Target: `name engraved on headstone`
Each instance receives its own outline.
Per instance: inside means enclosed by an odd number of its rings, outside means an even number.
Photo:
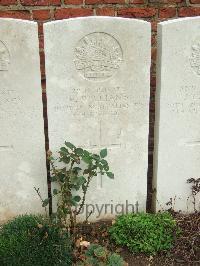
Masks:
[[[15,104],[19,101],[21,101],[21,97],[20,96],[16,91],[17,90],[2,88],[2,90],[0,92],[0,106],[4,103]]]
[[[177,89],[176,101],[168,103],[168,106],[171,112],[179,114],[191,113],[192,114],[199,114],[200,112],[200,100],[199,89],[197,86],[193,85],[182,85],[179,89],[178,91]]]
[[[0,120],[3,119],[4,119],[8,116],[6,115],[12,114],[14,118],[15,118],[20,111],[20,107],[22,103],[22,99],[20,95],[13,89],[8,89],[4,87],[0,89]],[[7,108],[8,105],[14,108]]]
[[[62,111],[68,112],[70,116],[75,117],[80,117],[78,116],[87,117],[93,117],[115,116],[115,117],[130,110],[131,107],[138,111],[144,106],[143,100],[139,101],[135,101],[133,95],[129,95],[124,88],[120,87],[97,87],[95,88],[71,88],[69,95],[66,96],[65,104],[60,104],[55,106],[54,109],[55,112]]]
[[[9,66],[10,62],[10,55],[8,49],[4,43],[0,40],[0,71],[8,71]]]
[[[198,38],[197,38],[191,48],[191,53],[190,64],[192,68],[196,73],[198,75],[200,75],[200,37]]]
[[[74,62],[76,68],[83,78],[93,81],[99,81],[104,80],[112,76],[120,66],[123,59],[123,54],[122,49],[118,41],[111,35],[104,32],[94,32],[87,35],[80,39],[75,48],[74,53]]]

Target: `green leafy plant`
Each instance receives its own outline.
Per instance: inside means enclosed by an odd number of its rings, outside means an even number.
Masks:
[[[75,265],[80,266],[122,266],[126,265],[126,263],[122,258],[121,256],[115,253],[112,253],[110,252],[105,248],[97,244],[91,244],[87,250],[86,249],[85,255],[82,260]]]
[[[67,233],[63,231],[54,224],[49,221],[41,216],[27,215],[18,217],[4,225],[0,229],[0,266],[28,266],[37,265],[44,266],[48,265],[52,266],[57,265],[72,265],[72,244],[70,238]]]
[[[177,228],[176,223],[170,213],[166,212],[154,214],[144,213],[130,214],[119,216],[116,221],[112,226],[109,231],[111,237],[118,245],[127,246],[129,250],[135,253],[143,252],[149,254],[155,254],[156,252],[169,250],[173,247],[174,237],[179,233],[179,229]]]
[[[75,227],[76,223],[76,217],[80,214],[83,207],[85,203],[86,195],[89,186],[92,179],[98,175],[99,172],[102,175],[106,174],[110,178],[114,178],[114,174],[109,171],[109,167],[108,162],[104,159],[107,155],[107,149],[102,149],[99,154],[94,154],[84,149],[75,147],[71,142],[65,142],[65,146],[61,147],[59,151],[59,158],[55,159],[50,151],[48,153],[48,158],[50,162],[51,168],[51,181],[58,183],[58,188],[53,189],[53,197],[57,197],[57,211],[56,215],[60,224],[66,225],[70,222],[69,226],[73,231]],[[44,208],[49,202],[49,198],[42,201]]]
[[[113,253],[109,255],[107,261],[107,266],[118,266],[127,265],[120,255],[116,254],[117,253]]]

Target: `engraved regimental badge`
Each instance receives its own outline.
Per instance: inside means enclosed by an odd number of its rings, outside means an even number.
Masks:
[[[198,76],[199,74],[200,76],[200,37],[199,40],[198,40],[192,45],[191,49],[191,53],[190,62],[191,66]]]
[[[80,39],[75,48],[74,55],[74,60],[75,66],[80,75],[86,79],[94,81],[99,81],[104,80],[112,76],[120,66],[123,58],[123,55],[121,47],[118,41],[112,36],[106,33],[102,32],[95,32],[85,36],[81,39]]]
[[[7,71],[9,66],[10,61],[10,57],[9,52],[5,44],[1,41],[0,42],[0,71]]]

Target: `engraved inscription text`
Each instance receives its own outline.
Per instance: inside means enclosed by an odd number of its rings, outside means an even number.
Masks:
[[[198,75],[200,75],[200,39],[196,41],[192,46],[191,51],[192,49],[190,61],[191,66],[193,69],[197,74]]]
[[[10,60],[10,56],[7,48],[5,44],[1,41],[0,42],[0,71],[7,71],[9,66]]]

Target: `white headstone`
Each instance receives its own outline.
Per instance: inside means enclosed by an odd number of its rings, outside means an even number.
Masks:
[[[157,209],[166,208],[165,203],[170,201],[171,197],[176,210],[189,211],[193,211],[192,197],[186,200],[191,194],[190,185],[186,183],[187,179],[200,177],[200,17],[188,18],[173,20],[167,22],[163,22],[158,25],[158,56],[157,87],[156,107],[155,144],[155,163],[154,167],[155,179],[155,184],[157,178]],[[199,202],[197,198],[197,206],[199,209]]]
[[[34,187],[39,188],[43,197],[47,197],[46,165],[45,156],[45,147],[41,88],[40,81],[40,72],[37,23],[11,19],[0,19],[0,222],[20,214],[29,213],[43,213],[40,200],[34,191]]]
[[[149,101],[150,43],[150,23],[139,20],[103,17],[87,17],[47,23],[44,26],[45,42],[48,110],[49,134],[50,148],[54,153],[63,145],[65,140],[94,152],[99,152],[104,146],[108,148],[108,161],[111,169],[115,175],[115,179],[111,180],[106,176],[96,178],[91,185],[87,197],[87,204],[94,204],[89,209],[95,211],[90,218],[94,220],[113,216],[114,214],[122,212],[122,208],[126,209],[126,204],[133,204],[136,211],[138,201],[140,211],[145,209],[147,185],[148,145]],[[131,206],[127,206],[128,210],[132,211]],[[102,211],[100,216],[98,209]]]

